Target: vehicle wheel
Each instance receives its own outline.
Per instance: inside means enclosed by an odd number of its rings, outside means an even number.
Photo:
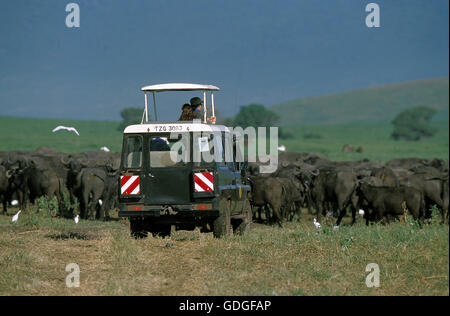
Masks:
[[[130,228],[131,236],[132,236],[137,239],[139,239],[147,237],[147,232],[145,229],[144,220],[140,218],[130,218]]]
[[[231,217],[230,210],[230,201],[226,200],[224,200],[220,202],[219,209],[220,216],[214,221],[213,226],[213,233],[214,237],[219,238],[232,235]]]
[[[148,231],[152,233],[153,237],[163,237],[161,238],[169,237],[171,233],[171,225],[165,224],[151,224],[149,228],[148,227]]]
[[[252,221],[253,212],[252,211],[252,206],[248,199],[249,198],[247,198],[244,203],[244,207],[243,214],[245,217],[241,222],[237,228],[236,227],[235,233],[239,235],[242,235],[247,232],[250,228]]]

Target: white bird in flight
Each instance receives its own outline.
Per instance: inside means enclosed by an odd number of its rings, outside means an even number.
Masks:
[[[18,201],[17,200],[13,200],[12,202],[11,200],[11,205],[14,206],[18,205]]]
[[[315,227],[318,229],[321,228],[321,224],[318,222],[317,221],[315,217],[313,221]]]
[[[74,219],[75,223],[77,224],[79,221],[79,215],[77,215]]]
[[[280,151],[284,151],[282,152],[286,151],[286,147],[283,145],[279,146],[278,149]]]
[[[98,202],[101,207],[103,203],[101,199],[99,199]]]
[[[99,149],[105,152],[110,152],[110,149],[108,147],[104,146]]]
[[[61,130],[73,131],[74,132],[79,136],[79,134],[77,130],[73,127],[59,126],[58,126],[51,131],[54,132]]]
[[[365,214],[364,210],[360,209],[359,211],[359,215],[364,215]]]
[[[17,222],[19,215],[21,212],[21,210],[19,210],[18,213],[13,216],[12,221],[13,222]]]

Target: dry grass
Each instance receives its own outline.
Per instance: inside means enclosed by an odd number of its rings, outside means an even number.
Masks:
[[[309,217],[305,217],[300,223],[288,223],[284,229],[256,224],[246,236],[221,239],[214,239],[211,234],[180,231],[173,233],[171,239],[151,238],[136,240],[130,237],[127,222],[121,221],[105,223],[82,221],[76,226],[71,220],[55,219],[49,222],[38,220],[31,226],[10,223],[10,216],[0,216],[0,295],[279,295],[449,295],[449,243],[448,226],[435,224],[419,229],[413,226],[398,223],[387,226],[374,226],[367,228],[359,222],[355,227],[342,226],[339,231],[334,231],[327,225],[320,231],[315,230]],[[381,273],[381,287],[368,289],[365,284],[365,266],[372,262],[379,264]],[[66,265],[73,262],[79,265],[81,272],[79,288],[69,288],[65,286]]]

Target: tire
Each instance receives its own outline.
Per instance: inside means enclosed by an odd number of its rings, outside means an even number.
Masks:
[[[130,218],[130,228],[131,236],[137,239],[139,239],[146,238],[148,234],[145,228],[145,224],[143,219],[139,218]]]
[[[252,221],[253,214],[252,209],[251,203],[249,201],[247,197],[244,203],[244,207],[243,214],[245,217],[238,226],[235,231],[235,234],[240,235],[242,235],[249,231]]]
[[[230,201],[226,200],[224,200],[220,202],[219,209],[220,216],[213,222],[213,234],[215,238],[220,238],[226,236],[231,236],[233,231],[231,224]]]

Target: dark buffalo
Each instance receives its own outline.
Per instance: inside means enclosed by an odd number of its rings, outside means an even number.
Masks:
[[[9,178],[10,180],[11,175],[10,171],[6,169],[3,165],[0,165],[0,198],[2,198],[3,209],[3,213],[7,214],[7,205],[10,199]]]
[[[272,177],[250,177],[252,187],[251,202],[255,210],[257,210],[262,207],[265,207],[266,211],[266,217],[268,217],[268,208],[270,207],[272,210],[274,219],[281,228],[283,219],[281,214],[285,199],[286,195],[286,192],[282,182],[278,178]]]
[[[104,219],[105,209],[109,210],[112,204],[114,193],[117,194],[116,190],[118,180],[117,173],[105,167],[96,167],[94,168],[84,168],[77,176],[77,181],[79,184],[81,196],[80,203],[80,215],[84,218],[96,218],[102,220]],[[94,214],[94,210],[98,205],[98,211],[97,215]],[[99,200],[106,201],[99,205]]]
[[[446,199],[445,192],[446,188],[445,184],[448,179],[440,175],[434,174],[422,173],[418,173],[412,175],[405,179],[401,179],[401,184],[408,187],[412,187],[418,190],[423,194],[425,205],[425,217],[430,219],[431,215],[431,206],[436,205],[441,209],[442,220],[445,221],[446,214],[448,213],[448,202],[446,207],[445,200]]]
[[[316,205],[316,215],[319,221],[321,216],[326,214],[327,210],[333,212],[336,210],[339,215],[336,224],[338,227],[346,213],[347,206],[352,206],[352,224],[355,222],[357,205],[353,205],[352,200],[358,181],[355,174],[350,170],[344,170],[322,169],[317,177],[313,180],[312,196]]]
[[[411,187],[380,187],[372,186],[366,183],[361,183],[358,187],[357,191],[359,196],[367,203],[371,212],[370,214],[365,214],[366,219],[366,223],[368,226],[369,221],[379,221],[385,217],[388,223],[390,215],[395,218],[404,214],[406,210],[412,215],[415,220],[422,218],[424,214],[423,203],[423,194],[418,190]]]
[[[279,168],[274,174],[273,176],[281,180],[284,188],[286,192],[285,201],[286,207],[284,207],[284,211],[283,217],[291,221],[295,214],[297,214],[299,218],[301,214],[301,207],[305,205],[308,200],[307,195],[309,194],[307,185],[302,181],[302,175],[304,172],[297,164],[291,164],[283,168]]]
[[[61,202],[61,193],[64,187],[64,183],[52,169],[43,169],[39,168],[32,163],[23,169],[18,169],[14,174],[11,182],[13,187],[20,191],[20,199],[19,200],[21,208],[26,208],[28,200],[29,202],[34,203],[36,199],[42,196],[45,196],[50,199],[56,196],[59,202]]]

